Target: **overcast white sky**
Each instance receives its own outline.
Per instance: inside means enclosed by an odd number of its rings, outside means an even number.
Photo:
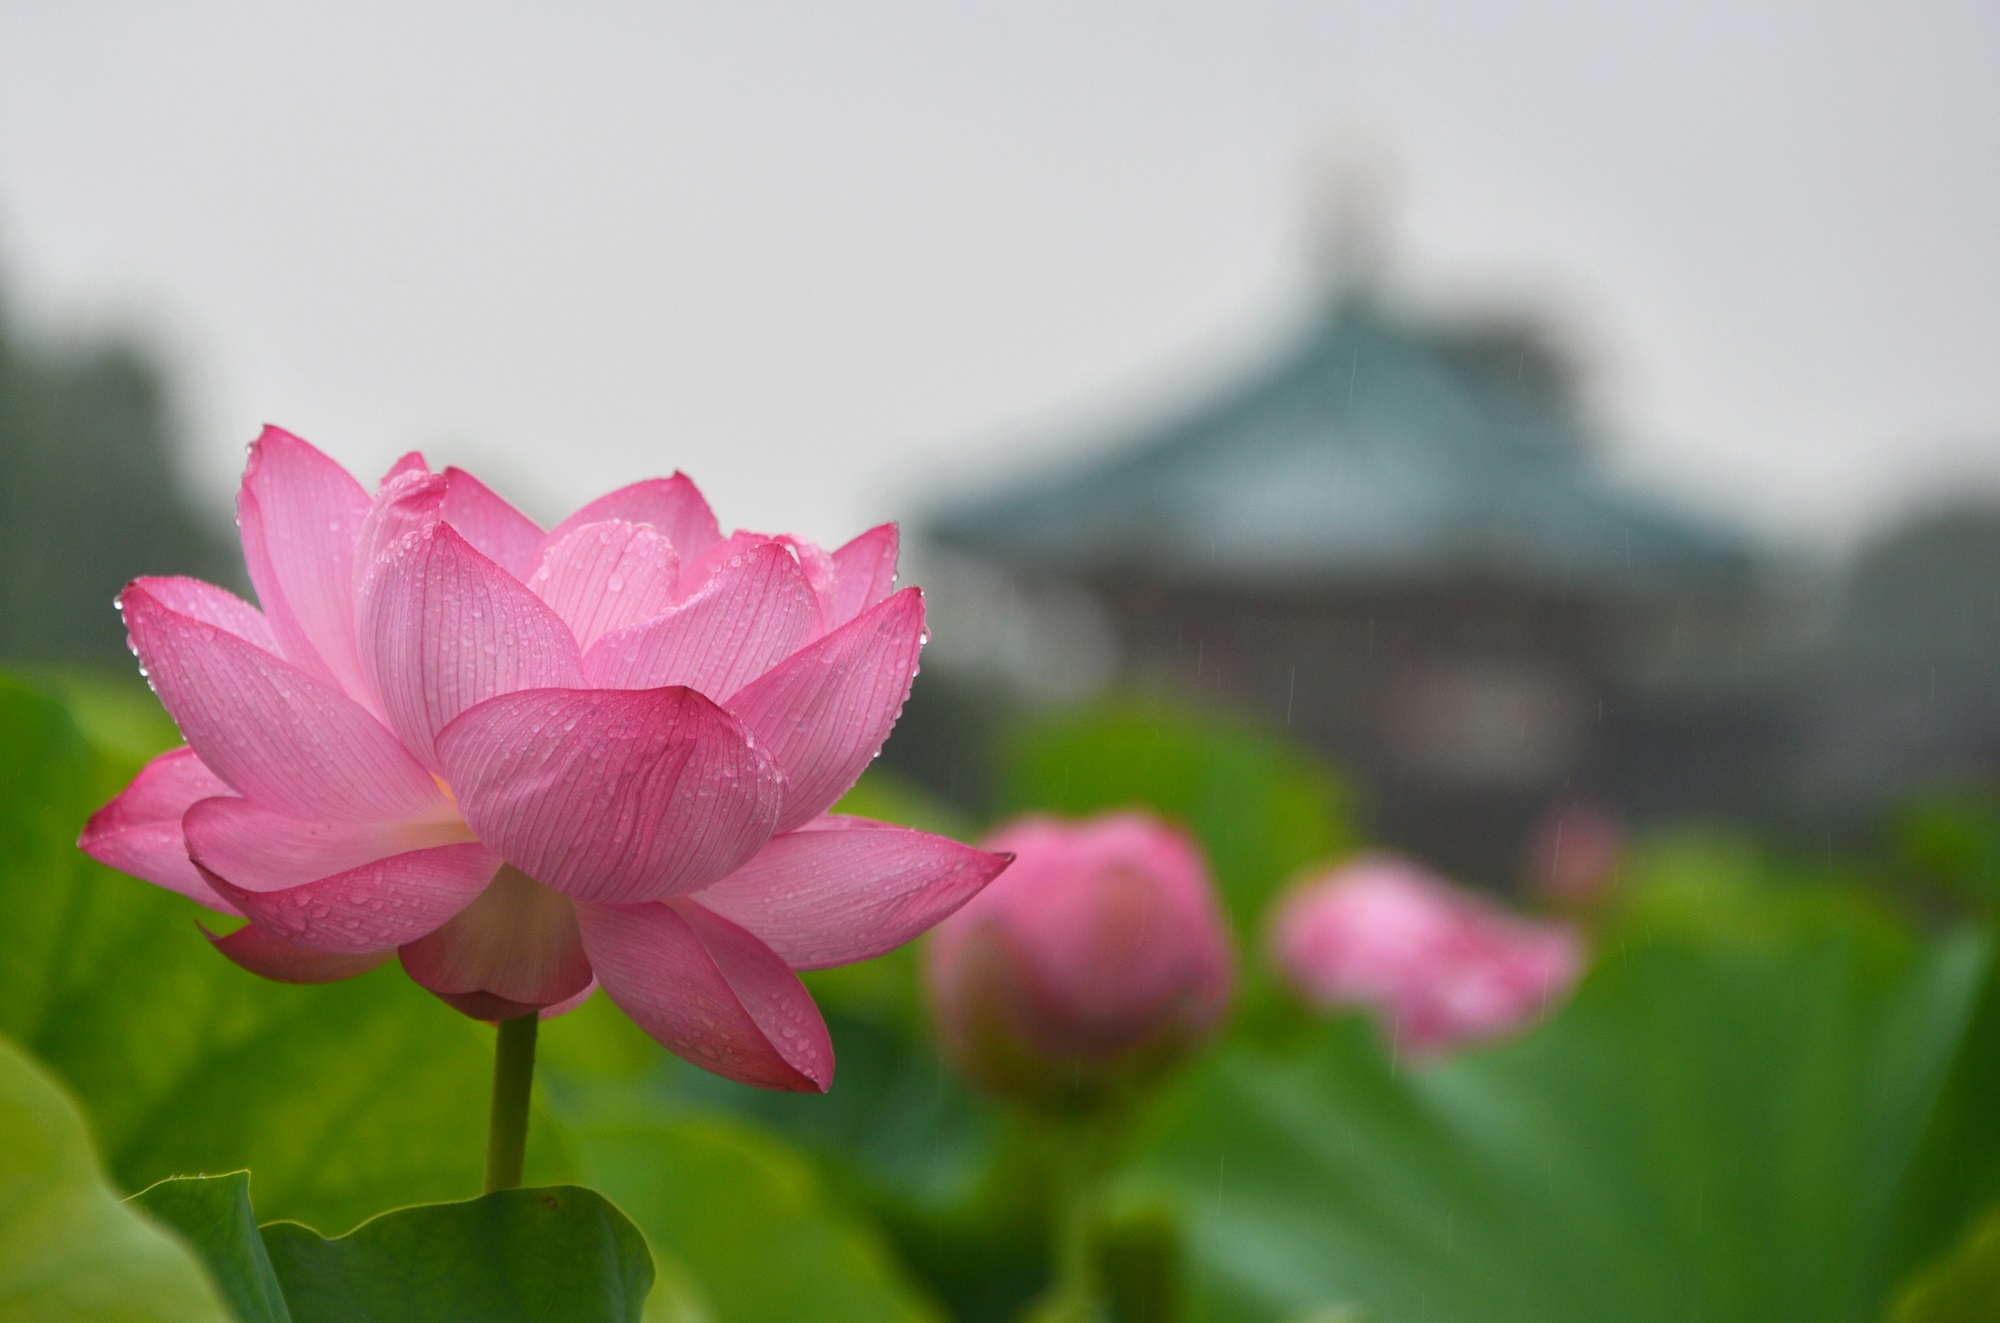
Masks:
[[[202,487],[220,500],[258,423],[278,420],[370,473],[410,445],[484,468],[546,515],[618,481],[680,466],[704,484],[727,522],[834,538],[936,490],[1041,461],[1084,421],[1121,417],[1245,355],[1297,309],[1306,290],[1304,167],[1332,127],[1360,120],[1393,145],[1405,184],[1397,239],[1399,279],[1426,298],[1530,299],[1561,312],[1591,344],[1628,467],[1787,535],[1838,541],[1929,490],[2000,483],[2000,11],[1994,0],[1683,0],[1679,3],[1317,3],[1008,0],[1008,4],[334,3],[10,1],[0,7],[0,264],[16,315],[58,328],[137,323],[176,354]]]

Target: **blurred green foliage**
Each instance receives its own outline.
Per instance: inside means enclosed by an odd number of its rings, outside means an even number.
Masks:
[[[1872,1320],[1908,1264],[1895,1254],[1914,1164],[1988,982],[1990,949],[1979,935],[1927,944],[1867,899],[1836,890],[1720,894],[1705,875],[1687,879],[1697,895],[1651,897],[1601,935],[1603,956],[1572,1001],[1535,1034],[1435,1066],[1398,1066],[1366,1025],[1350,1020],[1307,1035],[1289,1052],[1229,1047],[1212,1059],[1160,1119],[1143,1164],[1149,1177],[1179,1194],[1189,1214],[1202,1295],[1211,1318],[1279,1320],[1321,1303],[1356,1300],[1384,1320],[1793,1320]]]
[[[188,499],[176,468],[174,429],[160,369],[130,343],[104,342],[63,350],[28,343],[0,318],[0,657],[15,662],[86,662],[115,667],[124,659],[124,633],[110,602],[126,581],[143,574],[190,574],[230,583],[240,578],[222,512],[200,510]]]
[[[1354,850],[1359,844],[1349,791],[1328,769],[1283,737],[1245,720],[1144,695],[1131,695],[1025,721],[1006,738],[1001,751],[1002,806],[1005,813],[1040,812],[1080,816],[1126,807],[1144,807],[1187,829],[1202,844],[1239,935],[1254,943],[1262,915],[1274,895],[1303,868]]]
[[[2000,1210],[1982,1219],[1964,1239],[1924,1268],[1910,1283],[1897,1304],[1892,1323],[2000,1323]]]
[[[1265,985],[1265,1003],[1140,1114],[1099,1249],[1117,1323],[1369,1318],[1376,1323],[1883,1320],[1902,1293],[1979,1250],[1970,1229],[2000,1200],[2000,982],[1982,925],[1923,927],[1888,898],[1876,859],[1804,859],[1725,833],[1643,842],[1592,936],[1598,959],[1575,997],[1538,1030],[1436,1065],[1398,1062],[1363,1020],[1316,1020]],[[0,949],[0,1032],[36,1053],[82,1100],[117,1183],[134,1190],[164,1175],[251,1167],[262,1217],[295,1217],[332,1232],[399,1203],[475,1191],[491,1037],[388,970],[327,988],[286,988],[249,979],[206,948],[186,902],[88,863],[70,847],[83,816],[170,734],[148,703],[111,689],[44,679],[0,685],[0,895],[18,938]],[[1031,1119],[996,1108],[961,1085],[932,1049],[920,990],[921,952],[809,977],[835,1037],[840,1069],[827,1098],[748,1091],[673,1061],[600,998],[546,1027],[529,1178],[586,1183],[633,1217],[663,1265],[652,1322],[762,1323],[767,1319],[1009,1320],[1044,1288],[1052,1147]],[[1003,812],[1147,807],[1187,826],[1214,861],[1255,983],[1266,908],[1291,877],[1358,846],[1340,781],[1273,733],[1130,697],[1013,727],[996,780]],[[1985,818],[1933,809],[1924,831],[1899,826],[1893,868],[1976,876]],[[984,828],[873,772],[842,808],[973,837]]]
[[[0,1318],[41,1323],[222,1323],[228,1316],[192,1253],[141,1213],[120,1203],[100,1172],[82,1115],[60,1087],[16,1050],[0,1040]]]
[[[1316,1022],[1291,1006],[1238,1022],[1219,1050],[1156,1103],[1126,1197],[1179,1209],[1194,1286],[1188,1317],[1211,1320],[1366,1318],[1386,1323],[1526,1319],[1874,1320],[1907,1274],[1957,1236],[2000,1187],[2000,1001],[1984,935],[1972,927],[1928,935],[1894,904],[1873,858],[1807,858],[1727,832],[1683,832],[1641,843],[1594,939],[1600,959],[1573,1002],[1531,1035],[1433,1067],[1396,1062],[1365,1021]],[[963,1319],[1004,1318],[1038,1291],[1044,1269],[1035,1241],[1020,1235],[1042,1196],[1027,1124],[966,1096],[922,1038],[896,1039],[910,1017],[879,989],[859,1004],[828,988],[842,1077],[866,1105],[773,1100],[687,1073],[668,1093],[677,1105],[724,1106],[780,1129],[812,1150],[851,1197],[876,1213],[917,1268]],[[1005,737],[1003,808],[1073,814],[1140,805],[1187,825],[1214,860],[1251,960],[1270,900],[1299,871],[1357,846],[1339,781],[1270,733],[1128,697],[1027,723]],[[931,810],[904,786],[863,787],[851,809],[916,821]],[[868,1117],[894,1117],[909,1143],[885,1146],[868,1138]],[[1139,1300],[1167,1270],[1124,1272]],[[929,1144],[935,1161],[910,1171],[910,1149]],[[915,964],[893,967],[916,1001]],[[1126,1307],[1133,1318],[1161,1313],[1158,1301]]]
[[[2000,909],[2000,793],[1989,787],[1967,785],[1942,788],[1913,798],[1893,815],[1890,836],[1897,858],[1921,879],[1942,887],[1965,903],[1991,911]]]
[[[720,1319],[812,1319],[832,1323],[934,1323],[939,1313],[900,1287],[901,1269],[859,1223],[829,1212],[818,1175],[772,1139],[735,1123],[652,1117],[604,1121],[573,1128],[586,1180],[624,1208],[701,1281],[710,1307]],[[744,1272],[747,1263],[767,1264],[764,1271]]]

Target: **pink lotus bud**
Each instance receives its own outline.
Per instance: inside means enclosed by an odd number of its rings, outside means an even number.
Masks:
[[[1531,891],[1549,901],[1566,906],[1587,906],[1604,895],[1616,884],[1625,844],[1624,827],[1615,813],[1588,800],[1570,799],[1557,802],[1543,815],[1530,839],[1527,862],[1527,880]]]
[[[86,827],[80,846],[94,857],[247,923],[214,943],[249,971],[290,983],[338,980],[397,958],[411,978],[466,1015],[493,1020],[560,1012],[600,988],[653,1037],[695,1064],[746,1083],[801,1091],[827,1088],[834,1063],[825,1023],[795,972],[868,959],[913,938],[976,893],[1006,861],[940,837],[828,813],[880,749],[908,694],[925,628],[921,594],[894,588],[898,533],[885,524],[830,552],[798,538],[722,531],[704,498],[682,474],[613,491],[546,531],[461,469],[433,473],[418,454],[404,457],[372,492],[308,443],[272,427],[253,444],[237,505],[244,550],[261,609],[213,585],[180,578],[138,579],[120,597],[133,651],[188,744],[156,759]]]
[[[1364,855],[1301,887],[1281,905],[1274,927],[1274,960],[1301,995],[1321,1007],[1361,1006],[1377,1011],[1400,1049],[1425,1057],[1503,1035],[1534,1022],[1570,989],[1581,969],[1581,942],[1568,924],[1530,922],[1441,880],[1406,858],[1381,853]]]
[[[995,1092],[1047,1103],[1086,1103],[1145,1082],[1167,1068],[1219,1021],[1226,1007],[1234,970],[1230,947],[1210,876],[1196,848],[1180,833],[1140,813],[1119,813],[1075,824],[1032,817],[1009,824],[984,843],[987,849],[1016,855],[1005,875],[940,925],[930,946],[927,973],[933,1009],[946,1050],[969,1075]]]

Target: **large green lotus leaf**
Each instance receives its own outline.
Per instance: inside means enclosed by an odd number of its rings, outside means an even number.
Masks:
[[[503,1191],[462,1202],[404,1208],[378,1216],[336,1240],[296,1223],[276,1222],[262,1227],[264,1243],[295,1323],[460,1323],[639,1323],[655,1274],[641,1233],[616,1207],[592,1191],[568,1185]]]
[[[17,683],[0,678],[0,912],[7,915],[8,941],[0,944],[0,1028],[51,1067],[84,1103],[114,1176],[126,1189],[140,1189],[168,1176],[249,1168],[255,1172],[260,1216],[294,1218],[335,1232],[398,1204],[466,1197],[480,1189],[493,1033],[436,1002],[391,966],[361,978],[322,987],[291,987],[255,979],[212,951],[196,924],[214,917],[170,893],[95,865],[73,847],[84,819],[134,771],[134,762],[92,748],[60,705]],[[554,1128],[544,1122],[531,1130],[530,1177],[546,1183],[572,1174]]]
[[[283,1244],[299,1281],[306,1317],[327,1312],[329,1298],[378,1296],[400,1302],[411,1274],[426,1266],[401,1250],[419,1244],[445,1256],[482,1226],[494,1235],[494,1244],[475,1244],[455,1272],[488,1270],[496,1253],[507,1253],[508,1235],[537,1235],[544,1216],[534,1210],[441,1205],[471,1211],[440,1215],[421,1208],[371,1223],[342,1240],[328,1241],[294,1223],[275,1224],[268,1233]],[[130,1199],[173,1229],[201,1254],[239,1323],[295,1323],[249,1198],[249,1172],[219,1176],[172,1178],[151,1187]],[[542,1272],[547,1280],[527,1284],[541,1290],[560,1290],[606,1307],[580,1317],[630,1318],[629,1298],[638,1287],[637,1230],[598,1196],[569,1200],[561,1189],[541,1192],[563,1208],[550,1247],[539,1243],[509,1271],[516,1277]],[[714,1323],[690,1277],[672,1262],[652,1258],[652,1291],[644,1297],[644,1323]],[[484,1285],[471,1295],[459,1297],[445,1317],[469,1316],[483,1301]],[[595,1284],[578,1277],[589,1258],[608,1278]],[[425,1282],[441,1292],[449,1278],[433,1271]],[[545,1256],[557,1253],[586,1257],[550,1264]]]
[[[1003,801],[1008,812],[1045,811],[1074,816],[1131,806],[1147,807],[1185,826],[1201,840],[1240,933],[1250,937],[1271,897],[1302,868],[1356,847],[1349,796],[1332,774],[1289,741],[1249,723],[1148,698],[1123,698],[1029,722],[1010,737],[1003,751]]]
[[[1950,991],[1950,1015],[1942,1005],[1911,1039],[1903,1069],[1922,1072],[1905,1079],[1912,1105],[1923,1110],[1922,1132],[1904,1163],[1880,1255],[1886,1277],[1900,1278],[1959,1239],[2000,1197],[2000,962],[1988,958],[1971,994]],[[1853,862],[1780,856],[1739,836],[1682,832],[1639,851],[1635,861],[1641,883],[1624,907],[1633,927],[1727,948],[1746,939],[1770,942],[1801,928],[1800,906],[1842,912],[1838,892],[1853,896],[1869,879]],[[1851,921],[1869,926],[1870,915],[1849,905],[1844,912]],[[1949,948],[1933,948],[1933,959]]]
[[[222,1175],[169,1178],[144,1189],[129,1200],[178,1233],[203,1259],[209,1274],[240,1323],[293,1323],[281,1287],[269,1261],[250,1200],[250,1173],[241,1171]]]
[[[82,1115],[54,1081],[8,1044],[0,1040],[0,1319],[36,1323],[224,1323],[228,1316],[197,1259],[188,1248],[139,1211],[121,1204],[100,1173]]]
[[[1872,905],[1824,888],[1770,892],[1697,878],[1653,888],[1602,939],[1602,957],[1575,997],[1550,1023],[1512,1044],[1435,1065],[1397,1064],[1368,1025],[1352,1020],[1309,1031],[1293,1046],[1232,1046],[1196,1072],[1160,1118],[1143,1159],[1147,1177],[1181,1197],[1206,1318],[1275,1321],[1347,1303],[1382,1323],[1683,1323],[1875,1323],[1898,1274],[1896,1212],[1987,974],[1987,945],[1971,934],[1928,947]]]
[[[906,1281],[871,1228],[832,1205],[807,1161],[773,1140],[734,1123],[699,1119],[668,1120],[636,1116],[572,1125],[572,1140],[587,1179],[635,1219],[655,1248],[683,1265],[700,1285],[716,1323],[848,1323],[936,1323],[940,1315]]]

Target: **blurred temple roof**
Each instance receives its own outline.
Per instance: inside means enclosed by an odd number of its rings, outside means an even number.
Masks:
[[[1276,363],[1202,406],[1128,440],[1104,460],[945,511],[928,525],[930,535],[945,545],[1028,575],[1137,576],[1148,580],[1278,590],[1337,580],[1387,587],[1479,578],[1612,597],[1742,584],[1757,560],[1746,542],[1609,483],[1592,463],[1594,438],[1580,411],[1567,364],[1529,324],[1424,324],[1393,314],[1363,290],[1336,296]]]

